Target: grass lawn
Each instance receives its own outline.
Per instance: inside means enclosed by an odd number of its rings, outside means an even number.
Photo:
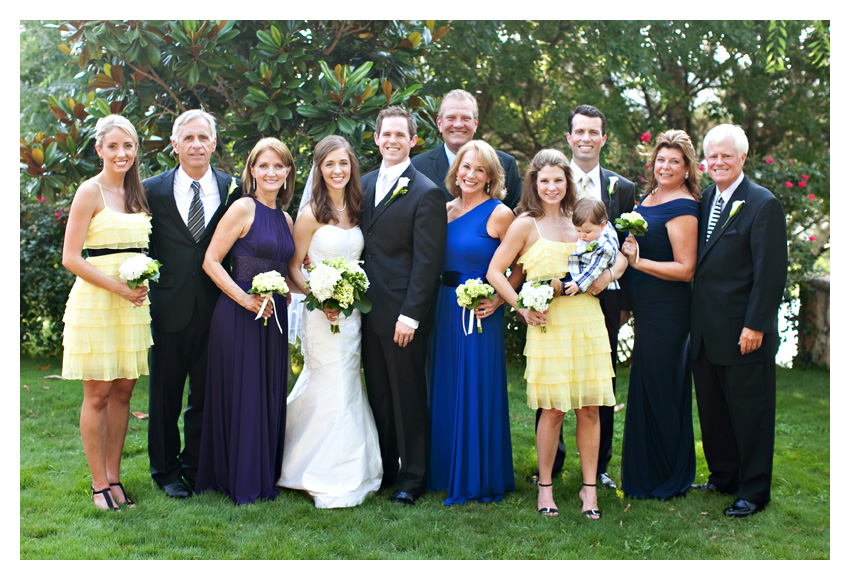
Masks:
[[[575,415],[569,414],[565,431],[568,453],[564,474],[553,489],[561,512],[558,518],[541,517],[536,511],[536,489],[528,480],[536,470],[533,430],[534,413],[526,406],[522,367],[509,368],[510,411],[516,490],[499,503],[443,506],[444,493],[428,493],[412,508],[390,503],[384,491],[357,508],[318,511],[304,493],[284,489],[276,501],[238,507],[214,491],[183,501],[169,499],[157,489],[149,475],[146,443],[147,421],[131,417],[123,465],[123,482],[139,507],[116,514],[94,509],[90,497],[90,481],[78,430],[82,383],[44,377],[60,373],[61,360],[20,358],[20,555],[20,559],[361,559],[673,560],[830,559],[830,384],[828,371],[778,370],[776,441],[772,503],[759,515],[742,519],[726,518],[721,512],[735,498],[717,493],[695,492],[674,500],[629,500],[607,490],[598,491],[602,520],[590,521],[581,516],[577,495],[581,481],[574,441]],[[707,473],[694,401],[694,424],[697,443],[697,482],[705,481]],[[609,472],[619,481],[619,449],[625,411],[616,414],[615,455]],[[147,380],[144,376],[137,384],[131,405],[133,411],[147,412]],[[629,369],[618,370],[618,401],[626,402]]]

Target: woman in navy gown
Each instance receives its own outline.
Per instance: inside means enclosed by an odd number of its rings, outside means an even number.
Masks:
[[[647,221],[648,231],[638,239],[630,235],[623,244],[623,253],[630,259],[625,281],[635,319],[634,344],[623,440],[621,473],[623,494],[636,498],[668,498],[685,493],[694,481],[695,465],[689,345],[691,282],[696,268],[698,219],[700,194],[698,164],[693,146],[685,131],[672,130],[659,135],[650,164],[647,193],[636,210]]]
[[[477,332],[477,321],[469,334],[469,311],[457,305],[456,287],[475,277],[486,284],[486,274],[491,258],[514,218],[513,213],[500,201],[504,196],[504,172],[494,150],[483,141],[474,140],[461,147],[446,177],[446,188],[456,198],[446,204],[448,221],[447,240],[430,360],[429,405],[431,416],[431,436],[429,489],[447,491],[445,506],[473,499],[481,502],[500,501],[506,491],[514,491],[514,482],[508,410],[502,299],[496,295],[493,300],[483,299],[473,314],[482,324],[482,333]],[[521,269],[514,267],[514,278],[521,276]]]
[[[222,291],[211,322],[205,405],[196,491],[217,490],[227,495],[237,504],[252,503],[258,499],[273,500],[278,492],[275,486],[281,467],[284,438],[289,357],[288,353],[286,297],[277,295],[264,308],[262,296],[247,293],[256,274],[275,270],[287,278],[287,264],[293,253],[292,220],[284,210],[292,196],[295,178],[293,158],[287,147],[275,138],[264,138],[258,142],[249,155],[243,175],[243,197],[233,203],[219,223],[205,257],[203,268]],[[221,262],[230,252],[231,272],[226,271]],[[255,320],[259,312],[265,320]]]

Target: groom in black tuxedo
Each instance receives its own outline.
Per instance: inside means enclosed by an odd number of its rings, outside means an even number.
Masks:
[[[211,168],[210,159],[216,145],[215,118],[201,110],[190,110],[179,116],[173,125],[172,146],[179,159],[178,167],[143,181],[152,214],[151,255],[163,264],[159,281],[150,284],[150,292],[153,344],[151,351],[148,442],[151,475],[155,482],[169,496],[182,499],[190,496],[196,480],[206,378],[208,334],[213,310],[220,291],[201,268],[204,256],[216,226],[226,209],[227,203],[242,194],[233,177]],[[184,438],[182,452],[178,425],[187,375],[189,379],[188,401],[184,416]]]
[[[775,358],[780,341],[777,325],[777,313],[784,290],[787,272],[787,254],[785,214],[778,200],[766,189],[751,182],[742,172],[748,149],[748,141],[742,128],[730,125],[719,125],[705,135],[703,146],[709,176],[715,184],[703,191],[700,212],[697,264],[693,285],[691,320],[691,353],[694,359],[693,374],[705,456],[710,473],[707,483],[693,486],[705,490],[733,494],[738,497],[723,513],[728,516],[739,517],[751,515],[763,509],[770,499],[775,422]]]
[[[381,167],[361,178],[364,195],[360,226],[364,235],[363,267],[370,281],[367,295],[373,306],[362,322],[362,357],[369,401],[376,423],[383,462],[383,487],[396,485],[390,500],[411,506],[425,490],[429,447],[429,418],[427,406],[425,360],[446,239],[447,218],[444,198],[440,189],[410,164],[409,153],[417,141],[415,121],[410,112],[392,105],[378,113],[374,138],[382,156]]]

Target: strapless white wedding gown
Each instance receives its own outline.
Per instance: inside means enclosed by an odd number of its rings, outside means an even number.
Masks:
[[[302,314],[301,336],[304,368],[287,400],[287,411],[282,470],[277,486],[308,491],[318,508],[334,508],[360,505],[367,495],[378,490],[382,477],[382,464],[374,418],[361,383],[360,363],[361,357],[361,313],[355,309],[351,317],[339,316],[339,334],[332,334],[329,321],[321,310],[307,311],[305,305]],[[313,265],[327,259],[342,256],[350,260],[359,259],[364,245],[360,228],[342,229],[332,225],[324,225],[315,232],[307,252]]]

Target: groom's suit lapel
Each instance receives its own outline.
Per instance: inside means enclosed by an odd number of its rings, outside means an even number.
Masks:
[[[373,207],[373,211],[371,217],[370,224],[374,224],[386,211],[391,205],[401,202],[404,196],[400,196],[388,203],[388,201],[398,185],[398,179],[392,185],[387,193],[380,202],[377,207],[374,207],[374,201],[376,193],[375,188],[372,188],[373,194],[371,197],[371,203],[370,207]],[[414,184],[414,180],[416,171],[412,163],[402,174],[399,179],[406,176],[409,180],[407,187],[409,193]]]
[[[747,192],[749,185],[749,180],[745,177],[726,204],[719,217],[715,225],[710,237],[706,242],[702,250],[698,255],[698,264],[717,242],[723,234],[724,228],[733,226],[738,217],[737,215],[730,219],[730,215],[731,209],[736,201],[744,201],[747,196]],[[709,189],[711,190],[707,200],[705,195],[703,201],[705,204],[703,208],[706,216],[705,220],[701,220],[699,234],[703,240],[707,229],[707,225],[716,191],[716,185]]]

